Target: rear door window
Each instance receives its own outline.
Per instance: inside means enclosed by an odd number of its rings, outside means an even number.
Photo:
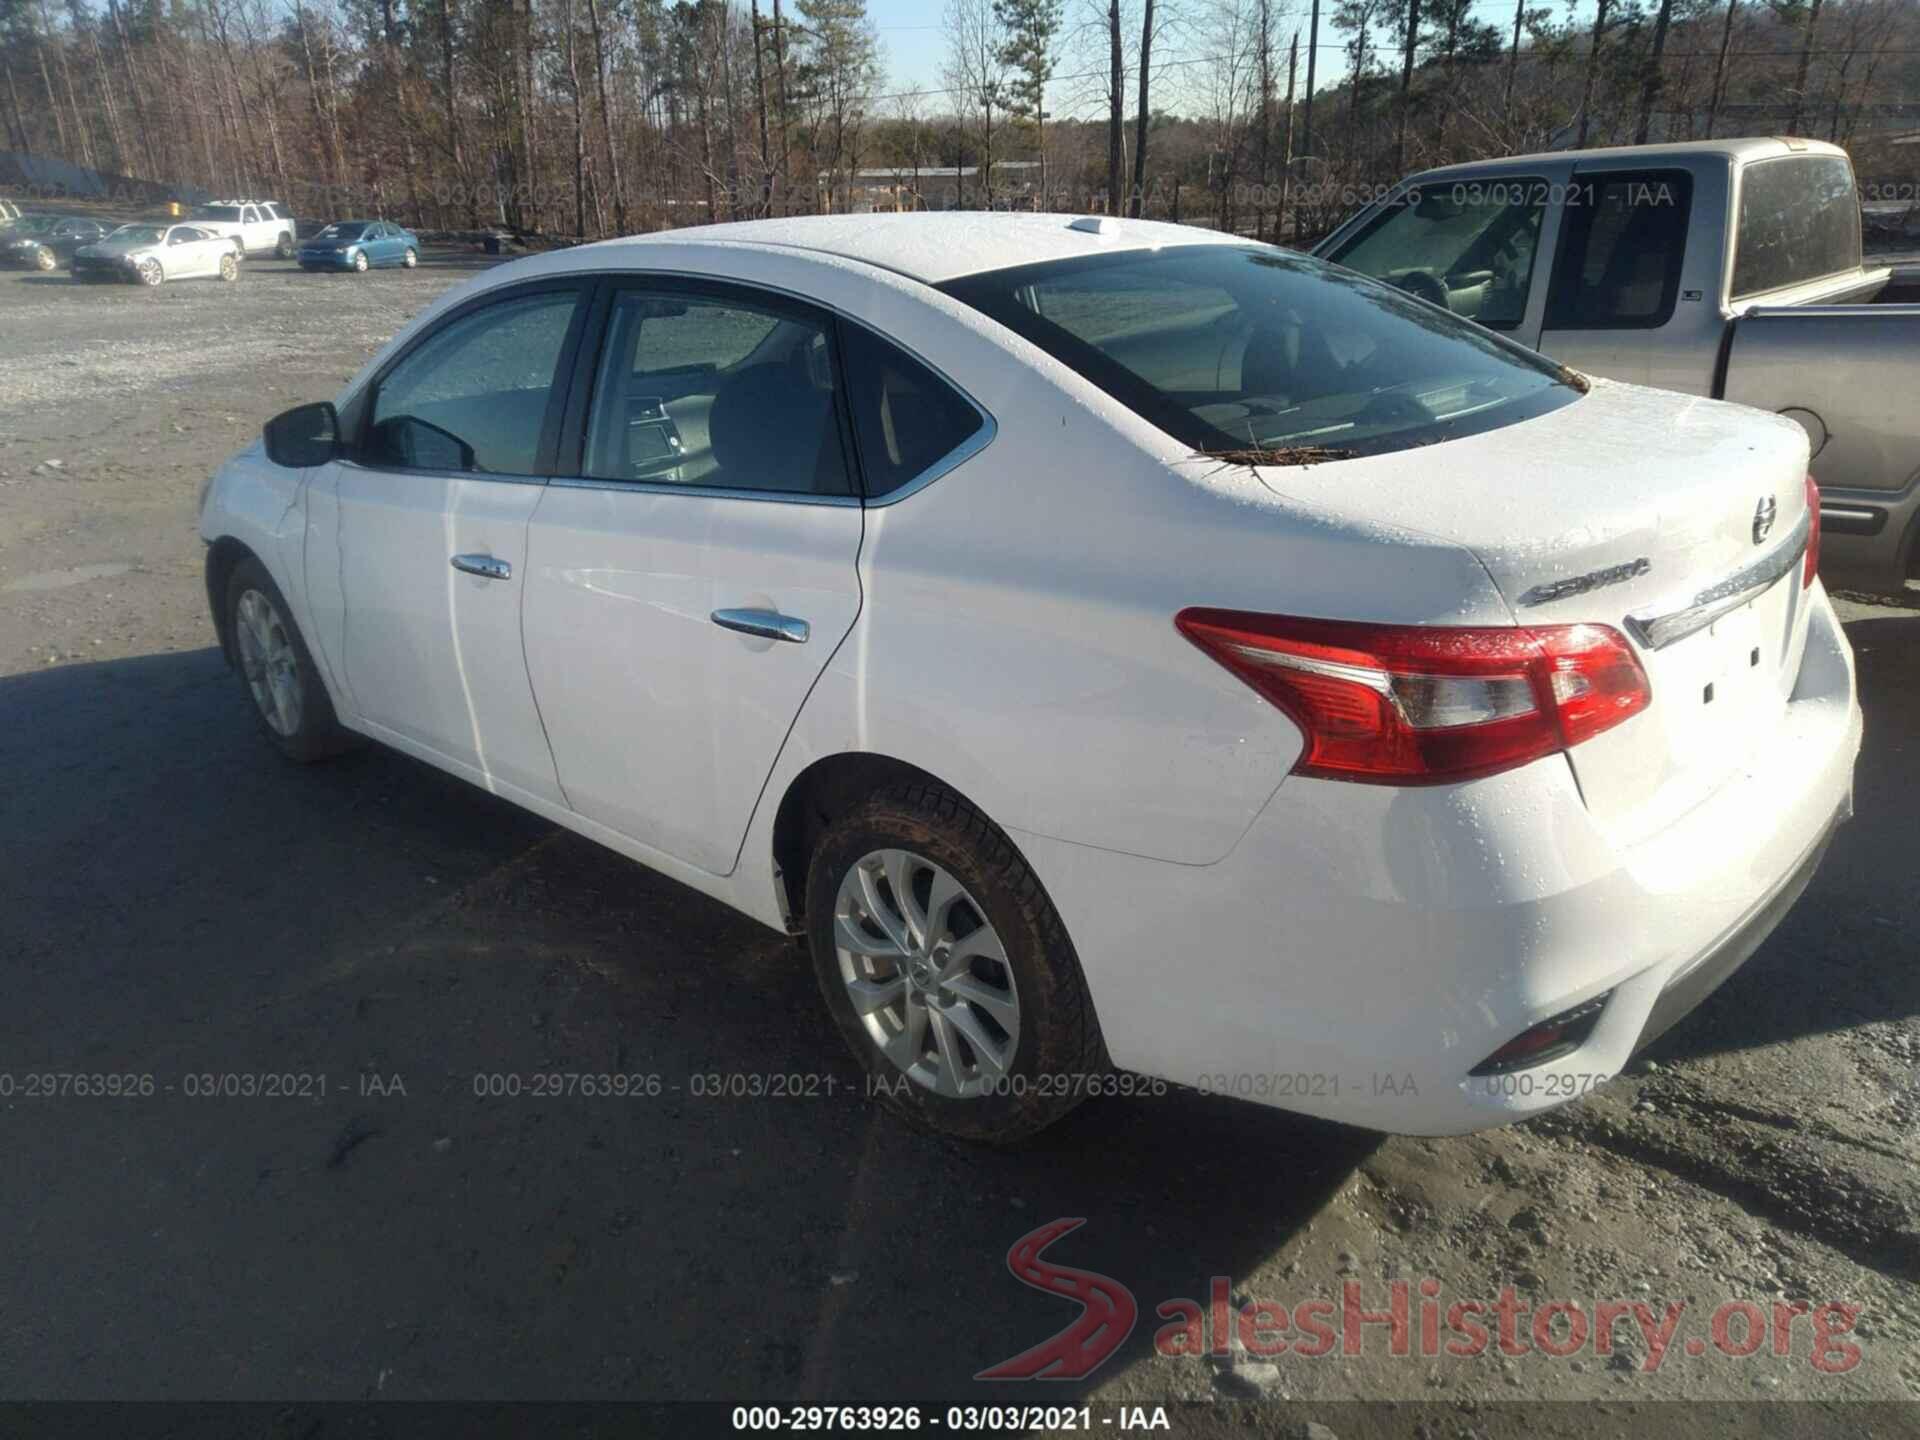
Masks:
[[[1851,166],[1843,156],[1801,155],[1759,162],[1744,168],[1741,177],[1732,298],[1741,298],[1855,270],[1861,263],[1861,223],[1859,202]]]
[[[854,493],[842,431],[831,320],[823,314],[771,297],[648,289],[623,289],[612,299],[589,418],[583,474],[600,479],[803,496],[847,497]]]
[[[1684,260],[1690,212],[1691,179],[1682,171],[1578,175],[1568,191],[1545,323],[1547,330],[1649,329],[1663,324],[1672,316]]]

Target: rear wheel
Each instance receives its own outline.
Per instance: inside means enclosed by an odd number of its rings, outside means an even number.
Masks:
[[[305,764],[347,749],[351,737],[341,728],[309,651],[277,586],[257,559],[249,557],[236,564],[227,586],[227,616],[233,659],[266,736],[286,757]]]
[[[49,272],[53,270],[57,262],[57,258],[52,251],[42,248],[36,252],[35,263],[40,272]]]
[[[1035,876],[1004,833],[960,797],[936,785],[913,783],[886,789],[832,822],[816,848],[807,880],[808,935],[818,981],[830,1013],[885,1103],[916,1124],[968,1140],[1007,1144],[1035,1133],[1070,1112],[1107,1067],[1102,1043],[1076,955],[1058,916]]]
[[[274,253],[276,257],[281,260],[292,258],[294,251],[294,242],[292,236],[284,231],[278,238]]]

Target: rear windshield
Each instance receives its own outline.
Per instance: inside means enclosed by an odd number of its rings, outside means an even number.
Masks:
[[[1552,362],[1381,282],[1288,251],[1206,244],[1043,264],[964,278],[942,288],[1035,344],[1177,439],[1207,453],[1274,452],[1270,464],[1391,452],[1501,427],[1570,404],[1580,392]]]
[[[1854,270],[1862,263],[1861,217],[1851,164],[1842,156],[1805,154],[1751,164],[1742,172],[1732,295],[1738,298]]]

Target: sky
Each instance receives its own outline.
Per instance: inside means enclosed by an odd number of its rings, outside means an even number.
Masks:
[[[886,53],[886,93],[941,89],[946,46],[941,24],[942,0],[868,0],[868,10]],[[1177,93],[1182,79],[1201,72],[1208,48],[1203,39],[1175,36],[1164,45],[1166,70],[1156,54],[1156,86],[1164,81],[1171,108],[1180,108]],[[1339,36],[1327,21],[1335,0],[1322,0],[1321,49],[1315,84],[1323,88],[1337,82],[1346,69]],[[1067,79],[1057,81],[1048,103],[1060,115],[1091,115],[1096,108],[1092,100],[1075,104],[1086,82]],[[1308,12],[1307,0],[1277,0],[1278,27],[1282,46],[1298,26],[1304,47]],[[1472,13],[1510,33],[1514,0],[1477,0]],[[1066,30],[1106,8],[1100,0],[1065,0]],[[1056,72],[1064,77],[1088,68],[1085,53],[1069,42]],[[1590,20],[1593,9],[1589,0],[1574,5],[1571,14]],[[1188,11],[1200,11],[1208,0],[1180,0]],[[1556,19],[1569,13],[1563,5],[1555,5]],[[1301,82],[1304,86],[1305,56],[1302,52]],[[940,108],[937,96],[928,108]]]

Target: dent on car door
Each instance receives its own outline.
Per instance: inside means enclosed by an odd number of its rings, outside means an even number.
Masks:
[[[844,393],[832,318],[798,302],[737,288],[667,285],[609,287],[596,353],[583,353],[569,436],[577,459],[544,493],[531,525],[524,630],[529,668],[568,803],[579,813],[662,853],[717,875],[730,872],[764,780],[806,695],[859,612],[857,565],[863,520],[843,414]]]
[[[541,495],[563,396],[562,381],[583,321],[582,286],[549,284],[493,298],[456,311],[405,350],[375,381],[342,423],[358,442],[354,456],[335,467],[333,555],[308,553],[321,573],[331,560],[338,577],[339,631],[348,691],[360,723],[380,737],[426,753],[492,789],[507,786],[557,804],[562,798],[527,676],[519,634],[527,523]]]

